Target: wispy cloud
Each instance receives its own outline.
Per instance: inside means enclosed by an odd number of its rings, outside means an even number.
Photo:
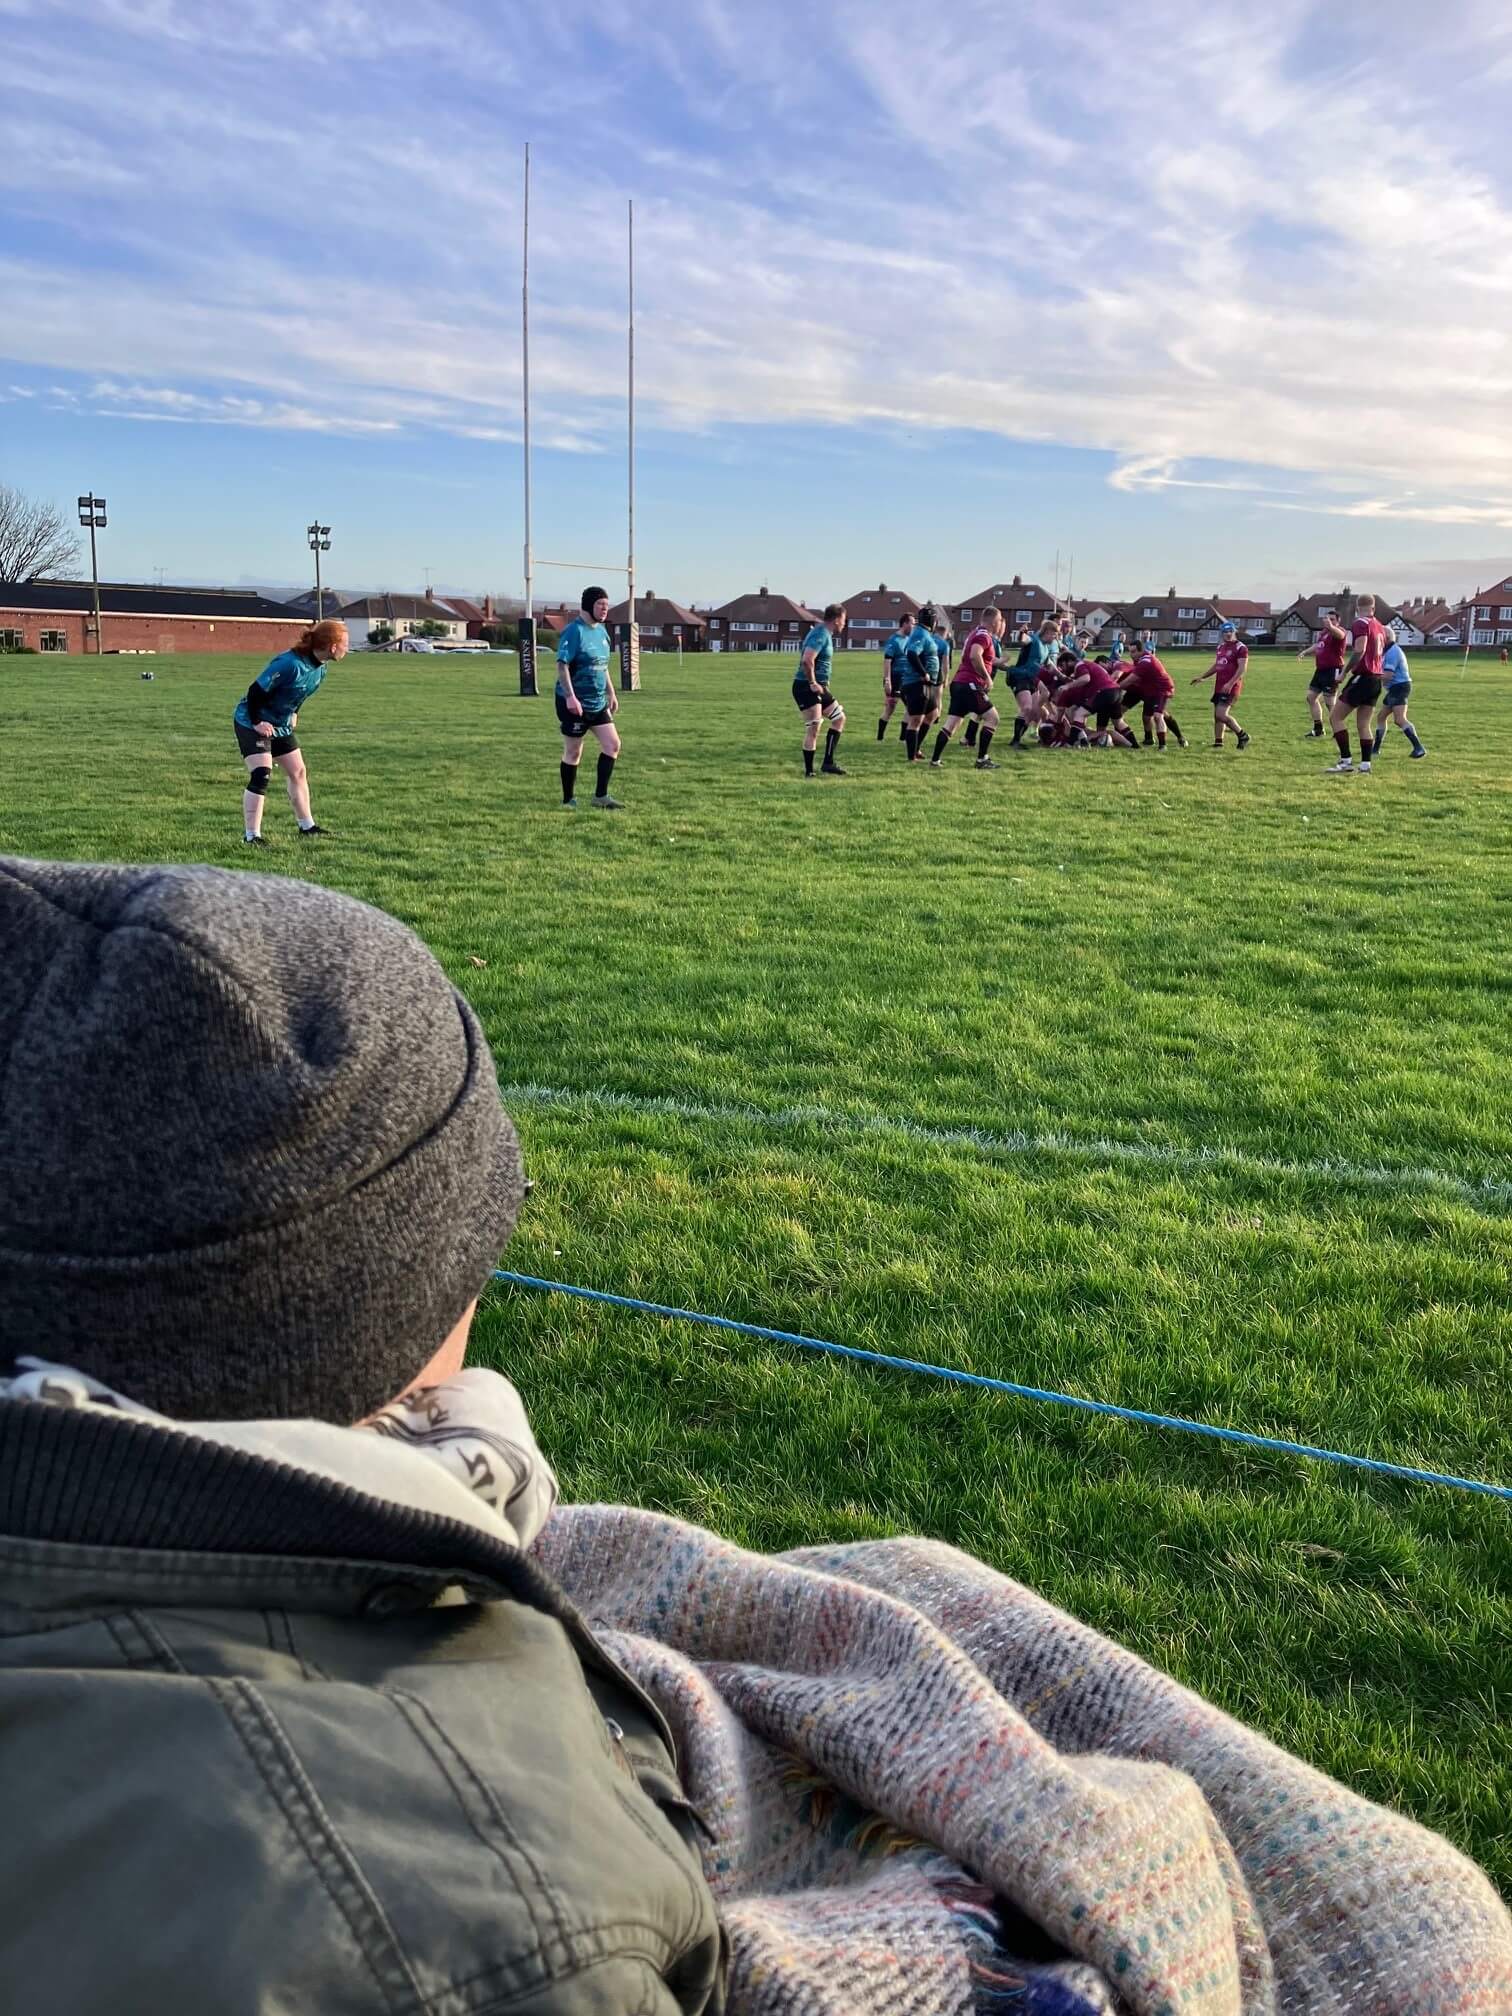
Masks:
[[[904,0],[840,0],[829,10],[685,0],[651,26],[632,0],[572,0],[530,16],[457,0],[416,10],[369,0],[254,0],[235,10],[164,0],[4,0],[12,125],[0,170],[12,221],[0,243],[0,352],[26,373],[74,374],[77,400],[101,412],[206,424],[514,440],[518,423],[519,146],[527,116],[537,135],[535,377],[543,438],[586,450],[618,438],[623,380],[624,192],[637,193],[643,421],[682,434],[734,422],[963,429],[1107,452],[1118,491],[1223,490],[1264,507],[1427,523],[1504,525],[1512,476],[1512,191],[1493,79],[1512,59],[1512,28],[1486,0],[1445,0],[1426,49],[1417,7],[1381,0],[1366,44],[1340,33],[1337,10],[1313,0],[1191,8],[1182,0],[1024,0],[1007,41],[1000,0],[959,0],[930,16]]]

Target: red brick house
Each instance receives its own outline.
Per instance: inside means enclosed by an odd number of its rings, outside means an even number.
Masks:
[[[1459,642],[1463,645],[1486,647],[1512,644],[1512,574],[1487,589],[1480,589],[1459,608],[1460,628]]]
[[[742,595],[711,612],[708,619],[709,650],[714,651],[799,651],[803,637],[819,618],[815,613],[787,596],[772,593],[764,586],[755,593]]]
[[[701,651],[708,648],[709,618],[669,599],[648,592],[634,597],[642,649],[674,651],[681,645],[683,651]],[[612,633],[616,634],[629,621],[629,603],[627,598],[611,608],[606,619]]]
[[[1213,598],[1178,594],[1173,585],[1164,595],[1146,595],[1124,600],[1115,614],[1115,625],[1127,636],[1152,637],[1157,649],[1182,649],[1213,641],[1216,637],[1219,618]]]
[[[103,652],[233,652],[275,655],[293,644],[309,623],[306,614],[253,590],[158,587],[102,582],[99,588]],[[94,634],[93,590],[90,582],[41,580],[25,584],[0,584],[0,646],[19,645],[46,653],[94,653],[99,646]]]
[[[847,629],[840,641],[840,649],[880,649],[896,630],[899,619],[905,614],[916,616],[921,603],[905,592],[891,589],[883,582],[876,587],[863,590],[854,595],[837,598],[848,609]]]
[[[1461,645],[1463,626],[1460,617],[1444,602],[1424,599],[1410,609],[1412,620],[1420,632],[1426,645],[1452,647]]]
[[[1047,617],[1072,613],[1069,604],[1056,598],[1037,584],[1027,584],[1016,574],[1009,583],[997,582],[959,603],[941,605],[957,637],[963,639],[979,620],[984,609],[995,605],[1002,611],[1009,630],[1013,631],[1027,624],[1036,627]]]

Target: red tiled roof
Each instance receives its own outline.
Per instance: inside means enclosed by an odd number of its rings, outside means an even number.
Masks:
[[[636,620],[639,624],[666,627],[670,626],[701,630],[707,628],[708,618],[665,597],[636,594]],[[629,603],[627,598],[610,609],[606,621],[621,624],[628,620]]]
[[[712,611],[710,620],[717,618],[726,626],[733,622],[750,622],[777,628],[785,622],[798,621],[811,625],[818,620],[815,613],[785,595],[771,593],[764,589],[758,592],[742,595]]]
[[[989,586],[971,596],[943,605],[954,611],[970,608],[976,610],[995,604],[1010,614],[1019,609],[1027,609],[1038,615],[1055,614],[1058,606],[1055,598],[1039,584],[1015,579],[1007,583],[999,582]]]

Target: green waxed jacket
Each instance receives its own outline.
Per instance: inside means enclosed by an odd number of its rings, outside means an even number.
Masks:
[[[214,2010],[217,2016],[545,2016],[714,2016],[723,2007],[724,1947],[666,1725],[655,1706],[598,1646],[559,1591],[510,1545],[456,1522],[386,1504],[339,1484],[152,1425],[27,1402],[0,1402],[0,2009],[139,2016]]]

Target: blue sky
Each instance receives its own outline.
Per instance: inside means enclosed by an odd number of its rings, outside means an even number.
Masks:
[[[453,0],[0,0],[6,119],[0,158],[0,479],[66,504],[91,485],[111,500],[102,570],[117,578],[291,582],[305,577],[302,527],[317,513],[335,527],[329,577],[341,585],[520,589],[519,286],[521,143],[531,139],[536,551],[602,562],[624,558],[624,201],[637,201],[638,571],[642,587],[702,602],[766,582],[812,599],[888,582],[955,599],[1013,571],[1050,582],[1058,550],[1082,593],[1127,594],[1168,586],[1285,600],[1310,585],[1458,593],[1512,569],[1512,151],[1506,144],[1512,17],[1503,0],[1444,0],[1429,16],[1419,1],[1033,0],[740,5],[715,0],[555,0],[549,9]],[[570,591],[577,576],[540,573],[537,592]]]

